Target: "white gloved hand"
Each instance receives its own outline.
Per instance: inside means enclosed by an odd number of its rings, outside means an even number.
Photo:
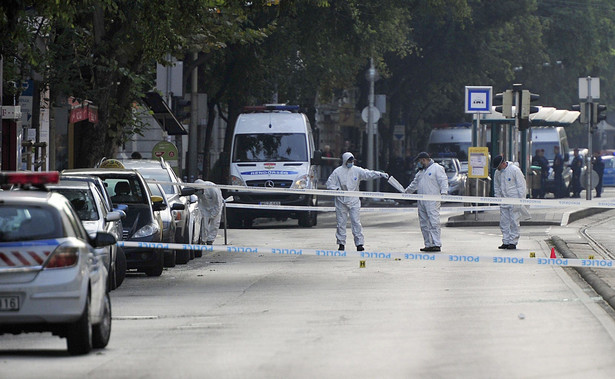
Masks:
[[[382,174],[381,172],[381,177],[388,180],[389,178],[389,174],[383,172]]]

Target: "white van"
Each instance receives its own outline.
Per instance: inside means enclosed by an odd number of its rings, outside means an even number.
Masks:
[[[232,144],[230,162],[230,184],[237,186],[256,187],[316,189],[318,176],[317,167],[321,162],[321,152],[315,150],[311,126],[306,115],[298,112],[299,106],[279,105],[267,105],[255,107],[246,107],[236,122]],[[311,227],[317,224],[317,211],[263,209],[229,208],[227,212],[227,221],[231,227],[251,227],[255,218],[268,217],[279,219],[296,218],[302,227]],[[317,206],[317,197],[312,195],[301,195],[282,193],[267,194],[247,191],[235,191],[230,193],[236,203],[269,205],[302,206]]]
[[[440,156],[445,157],[457,157],[462,162],[467,162],[468,148],[472,146],[472,126],[462,125],[456,127],[436,128],[432,129],[428,141],[427,150],[430,155],[436,157]]]
[[[554,174],[552,168],[554,156],[554,146],[559,147],[559,151],[564,160],[563,178],[565,187],[568,188],[571,178],[572,173],[570,168],[567,164],[569,157],[569,147],[566,133],[564,127],[542,126],[540,127],[531,127],[532,144],[531,151],[532,157],[536,155],[536,149],[544,149],[544,154],[549,162],[549,174],[546,185],[546,192],[555,194],[555,187]],[[566,188],[562,191],[566,194]]]

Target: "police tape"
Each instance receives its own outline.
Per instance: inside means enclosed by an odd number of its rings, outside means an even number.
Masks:
[[[268,254],[288,256],[314,256],[320,258],[346,258],[379,259],[428,262],[442,262],[472,264],[521,265],[555,266],[562,267],[577,267],[614,268],[614,260],[588,259],[548,258],[531,258],[498,255],[492,256],[484,256],[472,254],[421,253],[403,252],[379,252],[357,251],[346,251],[319,249],[291,248],[260,247],[250,246],[246,247],[234,246],[224,246],[166,243],[118,241],[117,246],[131,248],[173,250],[238,253],[250,255],[259,254]]]
[[[428,201],[455,202],[473,204],[521,205],[551,207],[569,207],[592,208],[615,208],[615,199],[605,199],[603,198],[588,200],[577,198],[543,199],[510,198],[477,196],[439,195],[416,194],[402,193],[392,193],[360,191],[324,190],[314,189],[249,187],[243,186],[215,184],[215,187],[228,190],[230,195],[245,193],[277,193],[303,195],[332,196],[372,198],[382,199]],[[184,183],[164,182],[160,181],[155,183],[164,184],[178,185],[203,189],[212,187],[212,185],[197,183]]]
[[[230,208],[253,209],[265,209],[291,211],[306,211],[329,212],[334,212],[336,207],[316,206],[291,206],[271,204],[242,204],[230,202],[227,202],[225,207]],[[360,213],[393,213],[416,212],[416,207],[360,207]],[[467,212],[490,211],[499,210],[500,206],[478,206],[474,207],[440,207],[440,213],[455,213],[469,211]]]

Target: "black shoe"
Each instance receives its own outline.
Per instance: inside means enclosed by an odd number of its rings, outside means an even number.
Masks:
[[[508,249],[509,245],[510,244],[502,244],[502,245],[497,248],[499,249]]]
[[[206,244],[209,245],[213,245],[213,242],[211,241],[206,241]]]
[[[438,246],[433,246],[427,249],[430,249],[426,251],[435,252],[440,252],[441,250],[442,249]]]
[[[516,249],[516,245],[514,244],[508,244],[506,248],[507,249],[513,250]]]
[[[357,245],[357,251],[363,251],[365,250],[363,246],[364,245]]]
[[[345,250],[345,246],[343,244],[339,244],[338,249],[339,251],[343,251]]]
[[[430,251],[430,248],[432,247],[423,247],[425,248],[421,248],[420,251],[427,252],[425,251]]]

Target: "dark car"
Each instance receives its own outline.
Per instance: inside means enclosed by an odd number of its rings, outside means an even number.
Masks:
[[[72,175],[79,174],[96,176],[102,179],[114,205],[118,206],[122,204],[126,205],[126,217],[123,221],[123,239],[127,241],[140,242],[162,242],[162,227],[160,219],[154,212],[165,206],[161,201],[154,202],[151,193],[143,176],[135,170],[98,168],[96,169],[84,169],[64,170],[63,173]],[[162,250],[124,247],[124,251],[126,255],[128,269],[135,269],[149,276],[161,276],[164,266],[164,254]]]

